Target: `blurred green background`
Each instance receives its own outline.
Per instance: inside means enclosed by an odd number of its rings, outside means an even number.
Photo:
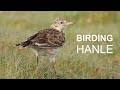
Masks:
[[[56,67],[59,78],[68,78],[72,79],[76,78],[80,78],[84,79],[89,78],[95,79],[93,78],[120,78],[120,69],[119,71],[120,65],[120,39],[119,41],[120,35],[120,12],[118,11],[0,11],[0,78],[14,78],[21,79],[32,78],[32,79],[36,78],[45,79],[52,78],[56,78],[56,77],[52,71],[52,70],[49,63],[48,58],[44,57],[40,58],[40,63],[39,67],[36,67],[36,63],[34,53],[29,49],[20,50],[17,48],[12,46],[15,44],[23,41],[30,36],[34,34],[40,30],[47,28],[49,28],[53,21],[56,17],[61,17],[69,21],[75,22],[75,24],[70,26],[66,28],[65,32],[67,40],[67,41],[64,47],[57,57]],[[104,46],[110,44],[114,45],[113,47],[114,53],[112,54],[89,54],[91,53],[83,54],[81,53],[77,54],[76,51],[76,47],[77,43],[79,45],[102,45]],[[76,35],[79,34],[83,34],[81,35],[91,34],[89,35],[96,34],[103,34],[101,35],[108,34],[112,34],[114,39],[113,42],[77,42],[76,39]]]

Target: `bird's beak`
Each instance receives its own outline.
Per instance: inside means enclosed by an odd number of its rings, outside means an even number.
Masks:
[[[67,22],[67,25],[75,24],[73,22]]]

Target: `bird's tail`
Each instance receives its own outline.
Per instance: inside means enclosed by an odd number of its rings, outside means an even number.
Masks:
[[[27,41],[23,42],[12,46],[20,46],[18,47],[23,48],[31,45],[31,41]]]

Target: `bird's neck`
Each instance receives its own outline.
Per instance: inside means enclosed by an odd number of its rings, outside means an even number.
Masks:
[[[62,31],[63,33],[64,29],[65,28],[58,27],[60,26],[51,25],[51,27],[49,28],[57,30],[61,32]]]

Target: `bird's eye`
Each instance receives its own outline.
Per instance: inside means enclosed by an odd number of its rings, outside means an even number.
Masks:
[[[59,22],[62,24],[63,24],[63,22]]]

